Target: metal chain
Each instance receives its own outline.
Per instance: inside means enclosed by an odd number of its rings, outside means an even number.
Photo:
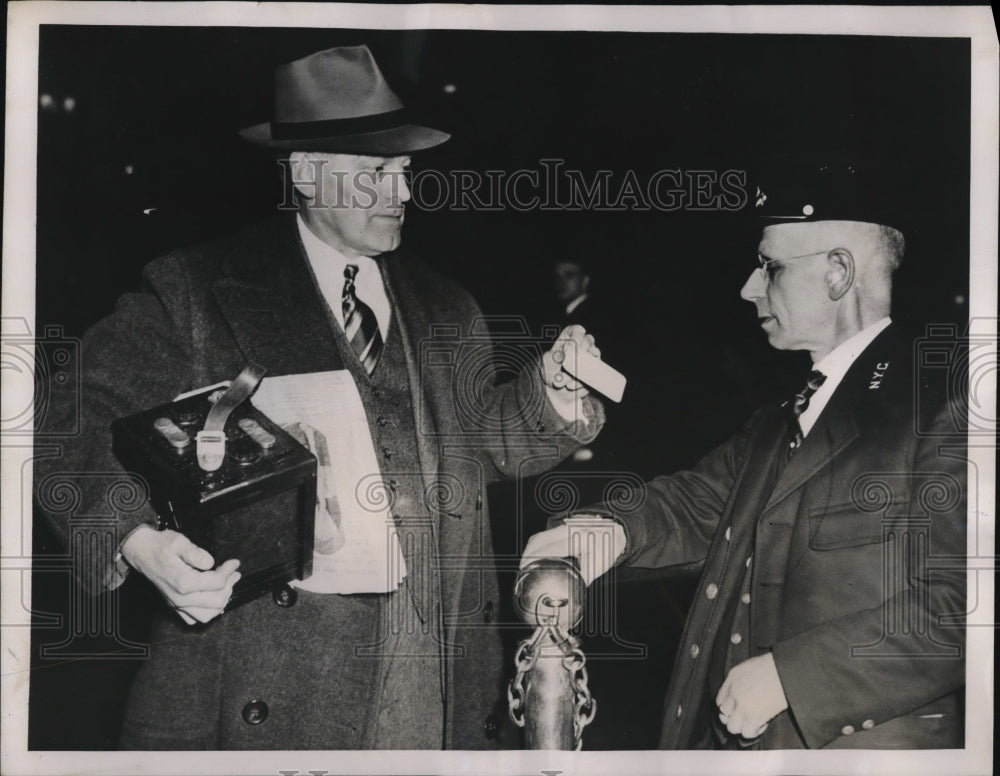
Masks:
[[[538,657],[539,651],[534,649],[547,631],[547,626],[539,626],[529,639],[522,640],[518,645],[515,656],[516,676],[508,685],[507,692],[509,717],[514,724],[523,728],[525,724],[524,715],[524,681],[525,677],[535,664]]]
[[[574,735],[577,751],[582,749],[582,736],[584,728],[591,723],[596,714],[597,702],[589,691],[585,655],[582,650],[578,639],[556,625],[540,625],[529,639],[522,640],[518,645],[515,656],[516,676],[509,682],[507,690],[509,715],[512,722],[519,727],[525,727],[524,697],[525,693],[524,680],[537,661],[540,650],[536,648],[544,636],[549,634],[565,653],[561,664],[569,672],[575,698],[574,707]]]
[[[588,685],[588,673],[586,667],[586,658],[581,648],[578,640],[574,637],[568,636],[570,651],[562,660],[563,665],[570,674],[575,697],[574,712],[574,734],[576,741],[576,751],[582,750],[582,736],[584,728],[592,722],[596,714],[597,702],[591,695]]]

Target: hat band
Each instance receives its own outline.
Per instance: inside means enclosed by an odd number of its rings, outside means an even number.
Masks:
[[[404,108],[368,116],[340,119],[294,122],[271,122],[272,138],[276,140],[304,140],[357,134],[397,128],[407,123],[408,111]]]

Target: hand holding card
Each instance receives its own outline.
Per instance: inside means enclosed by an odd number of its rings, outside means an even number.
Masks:
[[[617,403],[621,401],[627,381],[625,376],[599,358],[577,346],[569,343],[564,349],[555,353],[554,357],[563,369],[579,381]]]

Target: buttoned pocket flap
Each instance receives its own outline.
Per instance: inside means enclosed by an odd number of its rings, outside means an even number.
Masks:
[[[810,548],[817,550],[830,550],[876,543],[883,541],[884,535],[881,514],[861,513],[852,505],[817,510],[810,514]]]

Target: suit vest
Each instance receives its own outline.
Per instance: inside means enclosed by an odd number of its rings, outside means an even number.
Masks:
[[[381,482],[364,483],[364,487],[377,487],[387,500],[406,564],[407,575],[397,591],[381,598],[378,643],[361,647],[362,654],[380,660],[379,711],[372,743],[375,748],[440,748],[443,744],[443,669],[440,651],[440,602],[434,599],[433,579],[436,544],[417,447],[417,432],[402,333],[393,314],[379,363],[369,377],[338,323],[333,325],[335,339],[344,365],[353,375],[364,407],[380,471]],[[423,714],[413,715],[414,705],[424,710]]]

